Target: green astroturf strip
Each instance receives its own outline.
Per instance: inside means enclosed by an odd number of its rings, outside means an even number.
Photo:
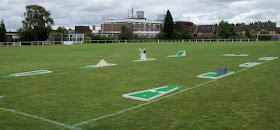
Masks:
[[[87,65],[89,66],[80,67],[83,68],[96,68],[100,66],[95,65]],[[117,64],[109,63],[108,62],[108,66],[112,66]],[[102,66],[100,67],[104,67],[106,66]]]
[[[259,58],[259,60],[273,60],[279,58],[277,57],[261,57],[263,58]]]
[[[146,92],[135,94],[130,95],[130,96],[135,97],[141,98],[148,99],[150,98],[158,95],[162,93],[154,92],[148,91],[150,92]]]
[[[249,62],[247,63],[245,63],[238,66],[242,67],[251,67],[261,64],[261,62]]]
[[[36,70],[38,71],[33,71],[20,73],[12,74],[8,76],[4,76],[4,78],[16,77],[21,76],[35,75],[39,74],[52,73],[52,71],[44,70]]]
[[[207,74],[202,76],[211,77],[219,77],[223,75],[219,75],[212,73],[214,74]],[[233,73],[235,71],[228,71],[227,74]]]
[[[147,60],[134,60],[130,62],[135,62],[148,61],[152,61],[157,59],[154,58],[147,58]]]
[[[142,101],[148,101],[152,100],[169,93],[174,91],[182,87],[183,86],[173,86],[167,87],[169,86],[163,86],[165,87],[161,87],[147,90],[136,92],[131,93],[127,94],[124,94],[123,97],[129,98]]]
[[[248,56],[248,54],[222,54],[219,56]]]
[[[185,52],[179,52],[178,56],[180,56]]]
[[[214,72],[211,72],[199,75],[196,77],[203,78],[216,79],[217,79],[230,75],[234,73],[236,71],[228,71],[227,74],[223,75],[218,75]]]

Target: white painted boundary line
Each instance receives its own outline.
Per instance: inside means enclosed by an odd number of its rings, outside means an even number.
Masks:
[[[133,110],[152,103],[166,98],[171,96],[176,95],[181,93],[192,89],[197,88],[204,85],[217,81],[219,79],[214,79],[216,80],[211,80],[201,84],[199,84],[195,86],[188,88],[182,90],[159,98],[151,101],[149,102],[143,103],[136,106],[131,107],[114,113],[106,115],[96,118],[91,119],[86,121],[84,121],[80,123],[75,124],[72,126],[76,127],[81,125],[88,124],[88,123],[103,119],[117,115],[127,112],[131,110]],[[239,73],[243,71],[247,70],[251,68],[254,68],[252,67],[248,67],[250,68],[246,68],[236,72],[233,74]],[[267,61],[262,64],[264,64],[270,61]]]
[[[25,116],[36,119],[51,123],[56,125],[71,129],[79,129],[79,128],[68,125],[55,121],[51,120],[41,117],[40,117],[33,115],[21,112],[16,111],[11,109],[0,108],[1,111],[4,111],[13,113]]]

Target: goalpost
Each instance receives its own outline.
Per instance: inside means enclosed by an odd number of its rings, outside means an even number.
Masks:
[[[258,42],[260,37],[263,36],[275,36],[272,38],[276,38],[280,43],[280,35],[278,34],[257,34],[257,38],[256,41]]]

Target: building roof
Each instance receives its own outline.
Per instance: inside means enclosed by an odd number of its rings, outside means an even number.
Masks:
[[[162,24],[165,22],[163,21],[151,20],[141,19],[137,19],[126,18],[122,19],[112,19],[102,20],[102,24],[109,24],[118,23],[116,24],[125,23],[149,23],[158,24]]]
[[[246,31],[247,27],[249,30],[261,31],[261,30],[276,31],[276,23],[274,22],[264,22],[266,23],[259,22],[259,23],[248,25],[235,26],[235,30],[239,32],[244,31]]]
[[[198,25],[197,33],[198,31],[198,33],[202,32],[203,33],[209,33],[216,32],[217,28],[217,26],[213,25]]]

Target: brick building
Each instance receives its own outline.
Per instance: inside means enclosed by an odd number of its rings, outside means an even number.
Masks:
[[[163,30],[164,20],[164,15],[158,15],[158,18],[155,20],[148,20],[145,18],[144,17],[144,11],[137,11],[136,13],[136,17],[133,17],[133,14],[131,18],[115,19],[108,19],[104,20],[104,18],[101,22],[101,34],[106,35],[111,35],[117,38],[121,30],[121,26],[123,25],[127,27],[133,31],[134,35],[136,35],[140,38],[154,38]]]
[[[215,38],[216,36],[217,31],[218,27],[219,26],[211,25],[198,25],[196,29],[195,33],[197,36],[197,38]]]
[[[162,21],[151,20],[141,19],[130,19],[126,18],[128,19],[117,19],[103,20],[101,24],[101,34],[107,34],[115,36],[116,37],[120,32],[122,24],[132,30],[134,34],[138,35],[139,38],[154,38],[162,31],[164,22]]]
[[[276,22],[256,22],[258,23],[248,25],[244,25],[236,26],[235,27],[236,32],[240,32],[241,34],[241,36],[246,36],[246,29],[248,28],[252,34],[250,34],[254,36],[258,34],[259,34],[261,30],[266,30],[271,34],[277,34]]]

